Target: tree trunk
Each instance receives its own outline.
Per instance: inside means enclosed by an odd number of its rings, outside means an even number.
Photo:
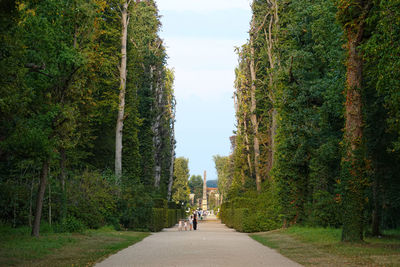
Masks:
[[[174,126],[174,122],[173,122],[171,132],[172,130],[171,143],[171,150],[170,169],[169,177],[168,190],[168,200],[170,201],[171,199],[174,174],[174,170],[175,154],[175,141]],[[173,120],[174,120],[175,116],[173,116]]]
[[[358,49],[363,39],[365,23],[373,2],[372,0],[344,0],[338,2],[338,12],[337,17],[343,24],[344,31],[347,38],[346,86],[345,121],[344,138],[345,152],[342,159],[342,174],[341,176],[343,192],[343,218],[342,241],[356,242],[363,240],[363,215],[365,203],[364,191],[368,183],[365,172],[366,167],[365,154],[363,142],[363,122],[362,99],[362,69],[363,63],[362,56]],[[349,17],[349,11],[357,16]]]
[[[171,199],[173,182],[174,172],[174,168],[175,154],[174,149],[175,143],[174,134],[172,134],[171,141],[172,145],[171,152],[170,169],[169,177],[168,190],[168,200],[170,201]],[[172,127],[172,131],[174,131],[174,127]]]
[[[154,110],[155,108],[156,117],[153,122],[152,126],[153,138],[154,160],[155,165],[154,168],[154,188],[159,189],[160,182],[161,178],[161,157],[162,159],[161,152],[162,154],[161,147],[161,121],[163,117],[163,108],[162,104],[163,96],[163,87],[159,81],[162,76],[161,70],[156,77],[157,77],[157,81],[154,94],[155,95]],[[150,74],[151,86],[150,91],[154,90],[153,89],[152,83],[153,77],[153,73],[156,67],[150,67]]]
[[[271,126],[269,132],[270,135],[269,140],[268,162],[267,167],[267,172],[270,178],[269,174],[274,164],[275,146],[275,141],[277,129],[277,118],[278,114],[277,110],[275,106],[275,90],[276,88],[274,78],[274,69],[276,65],[276,56],[274,53],[274,45],[277,41],[277,37],[273,33],[274,30],[277,31],[279,26],[278,5],[276,0],[268,0],[270,7],[270,18],[268,27],[268,31],[264,29],[266,44],[267,42],[267,49],[269,64],[269,94],[269,98],[272,104],[272,109],[270,110],[271,118]]]
[[[173,98],[172,98],[170,103],[169,104],[171,111],[170,110],[171,122],[171,138],[170,142],[171,150],[170,154],[171,154],[170,164],[168,190],[167,198],[170,202],[172,194],[172,189],[174,177],[174,172],[175,152],[175,133],[174,129],[175,123],[175,110],[174,106],[175,104]]]
[[[361,25],[357,30],[347,30],[347,48],[348,52],[347,63],[346,92],[345,115],[345,130],[344,137],[346,148],[346,152],[342,162],[343,177],[345,189],[343,198],[344,206],[344,217],[342,235],[342,241],[349,241],[351,242],[363,240],[363,212],[364,208],[363,185],[363,181],[364,177],[363,168],[362,141],[363,135],[362,123],[363,125],[361,92],[362,80],[362,58],[358,51],[358,47],[360,43],[363,29]]]
[[[252,166],[251,159],[250,143],[248,136],[247,119],[247,115],[245,111],[244,114],[243,123],[244,127],[245,143],[245,145],[247,153],[247,159],[249,167],[249,172],[251,177],[253,177],[253,170]],[[244,185],[244,180],[243,178],[242,184]]]
[[[235,83],[237,84],[235,86],[237,91],[234,97],[235,101],[236,121],[237,119],[238,127],[237,125],[238,130],[237,135],[244,135],[245,146],[247,155],[247,165],[248,163],[250,177],[253,177],[253,165],[251,159],[250,142],[248,134],[248,130],[247,123],[248,116],[246,111],[243,111],[243,119],[242,117],[241,119],[239,114],[240,110],[245,108],[240,104],[243,102],[242,97],[243,93],[242,91],[243,89],[239,83]],[[242,179],[242,184],[243,186],[245,182],[245,178],[243,174],[241,181]]]
[[[256,186],[258,193],[261,189],[261,180],[259,168],[259,160],[260,154],[258,134],[258,124],[256,112],[256,84],[255,86],[256,81],[255,60],[255,52],[253,40],[255,36],[251,35],[250,38],[250,49],[251,57],[250,62],[251,84],[251,104],[250,111],[251,113],[250,118],[252,123],[253,131],[254,162],[254,168],[256,179]],[[253,14],[252,23],[251,27],[254,35],[255,21],[255,17]]]
[[[272,110],[272,123],[270,131],[271,136],[270,137],[271,141],[270,150],[270,166],[268,171],[269,173],[274,164],[275,159],[274,154],[275,156],[275,150],[276,143],[275,141],[277,129],[277,119],[278,113],[275,107]]]
[[[43,201],[46,187],[48,172],[49,165],[49,161],[50,160],[46,159],[43,163],[41,174],[40,181],[36,203],[36,208],[34,222],[31,234],[32,236],[39,237],[40,225],[41,218],[43,205]]]
[[[119,69],[120,73],[119,103],[117,123],[116,126],[116,138],[115,161],[115,168],[116,182],[119,183],[122,173],[122,145],[123,125],[124,121],[125,99],[126,87],[127,65],[127,32],[129,21],[128,8],[130,1],[126,1],[122,6],[121,15],[121,22],[122,26],[121,37],[121,64]]]

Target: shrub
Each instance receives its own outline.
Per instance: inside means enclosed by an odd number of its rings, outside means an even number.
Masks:
[[[152,226],[153,208],[152,210],[151,204],[144,202],[140,199],[129,199],[125,201],[127,202],[123,202],[121,208],[122,212],[120,220],[122,224],[125,228],[132,229],[150,229]],[[159,210],[164,210],[163,208]],[[139,204],[142,203],[142,205]]]
[[[178,222],[181,219],[186,218],[186,212],[184,208],[180,208],[176,209],[177,213],[176,211],[176,217],[177,217],[176,221]]]
[[[56,226],[54,226],[50,225],[47,221],[43,221],[43,219],[40,224],[40,232],[43,233],[53,233]]]
[[[234,227],[234,212],[233,203],[229,202],[227,202],[223,204],[221,210],[221,218],[222,222],[226,224],[226,226],[230,227]]]
[[[247,230],[246,220],[248,220],[248,213],[249,213],[248,209],[244,208],[240,208],[238,209],[234,209],[233,216],[233,227],[238,231],[243,232],[247,232],[244,230]]]
[[[153,200],[149,194],[145,190],[144,186],[139,182],[133,182],[132,180],[131,184],[124,185],[118,205],[118,209],[120,212],[120,221],[122,225],[126,228],[135,230],[142,229],[151,230],[153,226],[152,218],[153,216]]]
[[[153,208],[152,221],[150,229],[151,231],[156,232],[162,230],[165,226],[165,209],[161,208]]]
[[[158,198],[154,199],[153,200],[153,207],[156,208],[160,208],[167,209],[168,207],[168,201],[164,199]]]
[[[62,220],[60,224],[56,225],[55,226],[54,228],[55,232],[71,232],[69,233],[78,232],[83,232],[86,228],[85,224],[83,222],[76,218],[72,216],[69,216]]]
[[[251,232],[266,231],[279,228],[281,225],[281,221],[279,215],[279,205],[275,203],[277,198],[274,195],[273,187],[266,187],[261,194],[254,192],[246,192],[245,197],[237,197],[228,202],[224,202],[221,206],[219,216],[222,222],[227,226],[233,228],[241,232]]]
[[[177,205],[176,202],[172,201],[168,201],[168,208],[171,209],[177,209]]]
[[[329,192],[323,191],[318,191],[313,194],[314,204],[313,202],[312,211],[310,215],[309,222],[312,226],[334,227],[338,227],[342,224],[340,219],[341,217],[339,210],[339,204],[336,203],[333,196]]]
[[[238,197],[233,200],[233,204],[235,208],[247,208],[253,206],[254,206],[255,202],[254,199],[246,198],[242,197]]]
[[[168,209],[168,222],[167,227],[171,227],[175,225],[177,222],[177,211],[179,210],[175,209]]]
[[[114,195],[115,185],[111,185],[100,173],[96,172],[84,171],[82,175],[76,176],[71,179],[69,185],[67,186],[68,204],[68,213],[85,224],[88,228],[98,228],[107,224],[106,219],[111,214],[115,213],[116,209],[116,199]]]

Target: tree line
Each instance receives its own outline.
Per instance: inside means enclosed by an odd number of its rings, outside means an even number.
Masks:
[[[235,71],[236,75],[234,100],[236,109],[237,129],[232,139],[233,151],[229,157],[215,157],[219,180],[219,188],[225,200],[225,215],[245,214],[258,223],[257,227],[246,221],[248,230],[266,230],[298,224],[321,226],[342,227],[342,241],[362,241],[365,233],[380,235],[383,229],[400,227],[400,204],[399,153],[400,130],[399,125],[399,87],[400,1],[360,0],[305,0],[255,0],[252,4],[252,17],[250,25],[248,42],[237,49],[239,64]],[[233,225],[243,222],[239,218]]]
[[[166,66],[167,56],[163,42],[158,33],[161,27],[160,18],[155,0],[64,0],[22,1],[8,0],[1,2],[0,93],[0,222],[14,227],[21,226],[32,226],[32,235],[38,236],[41,220],[51,225],[65,225],[72,224],[95,228],[108,224],[128,228],[142,228],[151,217],[151,207],[157,198],[172,200],[174,176],[175,147],[174,126],[176,105],[173,90],[174,72]]]

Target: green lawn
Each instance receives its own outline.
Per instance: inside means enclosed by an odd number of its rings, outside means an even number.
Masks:
[[[80,234],[76,233],[42,233],[40,238],[34,238],[30,236],[28,227],[6,231],[0,231],[0,266],[90,266],[112,254],[135,243],[140,241],[150,233],[125,231],[116,231],[106,228],[95,230],[90,230]]]
[[[251,234],[250,236],[257,241],[280,252],[283,255],[305,266],[400,266],[400,231],[396,231],[386,232],[384,237],[380,238],[367,237],[364,243],[353,244],[340,242],[341,230],[337,229],[314,228],[302,227],[292,227],[288,229],[272,231],[268,232]]]

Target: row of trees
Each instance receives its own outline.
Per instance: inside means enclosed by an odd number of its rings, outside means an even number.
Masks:
[[[45,218],[49,223],[60,223],[71,217],[90,227],[98,227],[108,223],[121,224],[127,227],[136,227],[149,217],[149,208],[154,198],[171,199],[174,173],[175,147],[174,131],[175,105],[173,90],[174,73],[166,67],[166,51],[158,33],[161,25],[155,1],[107,0],[68,0],[20,1],[9,0],[1,2],[0,93],[0,221],[15,226],[32,225],[32,234],[38,237],[41,218]]]
[[[257,206],[269,212],[269,219],[275,221],[271,225],[289,225],[297,223],[307,223],[313,225],[343,227],[342,241],[362,240],[366,229],[377,235],[381,234],[381,229],[400,227],[400,198],[399,159],[399,82],[400,1],[358,0],[317,1],[291,0],[253,0],[249,42],[238,49],[239,65],[236,70],[235,95],[237,131],[233,139],[234,149],[230,157],[215,158],[219,177],[219,187],[226,200],[233,202],[239,198],[263,198],[267,207]]]

